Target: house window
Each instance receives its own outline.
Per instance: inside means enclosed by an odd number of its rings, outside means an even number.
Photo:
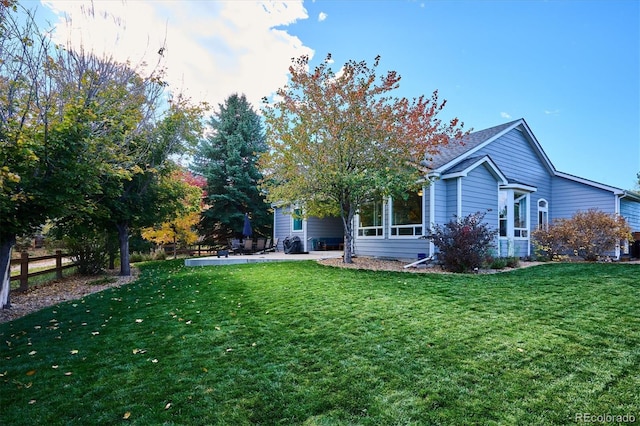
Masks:
[[[525,238],[528,236],[528,214],[527,207],[528,193],[523,195],[517,196],[514,200],[514,237],[518,237]]]
[[[383,204],[380,200],[375,202],[367,203],[360,208],[358,226],[358,236],[365,237],[383,236]]]
[[[529,198],[529,193],[513,191],[513,203],[510,202],[510,190],[501,190],[499,193],[498,205],[499,213],[499,233],[500,237],[528,238],[529,222],[528,202]],[[509,227],[509,209],[513,210],[513,232],[510,236]]]
[[[391,205],[391,228],[390,230],[391,236],[403,237],[412,236],[421,236],[423,232],[422,219],[423,215],[422,208],[423,204],[422,200],[422,196],[417,193],[410,193],[406,199],[400,198],[392,200]]]
[[[545,199],[540,199],[538,202],[538,228],[544,229],[548,229],[548,203]]]
[[[499,233],[500,237],[507,237],[507,203],[508,195],[507,191],[499,191],[499,207],[498,205],[499,212]]]
[[[292,219],[292,231],[295,232],[300,232],[303,230],[303,226],[302,211],[300,208],[295,208],[293,212]]]

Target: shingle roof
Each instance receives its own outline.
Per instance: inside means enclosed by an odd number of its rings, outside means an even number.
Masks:
[[[425,159],[425,165],[432,170],[440,167],[478,146],[499,134],[506,129],[514,125],[514,123],[521,121],[520,119],[486,129],[474,132],[462,138],[462,142],[459,138],[452,140],[446,145],[439,147],[439,152],[431,157]]]

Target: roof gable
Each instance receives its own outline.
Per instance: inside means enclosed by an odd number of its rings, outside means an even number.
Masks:
[[[423,165],[434,171],[441,172],[450,168],[459,162],[473,156],[476,152],[507,133],[515,129],[520,130],[533,147],[541,161],[552,176],[556,171],[551,162],[543,151],[541,146],[531,131],[524,119],[517,120],[472,133],[460,139],[453,139],[446,145],[439,148],[439,152],[431,157],[424,160]]]
[[[484,164],[497,181],[503,184],[507,184],[508,180],[499,168],[488,155],[483,156],[470,157],[456,164],[452,167],[444,171],[440,177],[444,179],[467,176],[470,171]]]

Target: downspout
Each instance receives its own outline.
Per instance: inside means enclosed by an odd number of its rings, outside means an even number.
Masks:
[[[459,222],[462,217],[462,177],[458,177],[457,180],[457,214],[458,220]]]
[[[615,214],[618,216],[620,215],[620,203],[621,199],[625,197],[626,196],[625,192],[620,195],[616,194],[614,209]],[[614,253],[616,258],[616,260],[620,260],[621,254],[621,250],[620,243],[616,244]],[[625,242],[626,246],[628,252],[628,241]]]
[[[429,217],[430,221],[429,225],[430,229],[436,223],[435,216],[436,212],[435,208],[436,198],[436,190],[435,185],[437,177],[436,175],[429,175],[428,178],[430,182],[429,189],[430,194],[429,199]],[[429,256],[434,257],[435,245],[431,239],[429,245]]]
[[[307,246],[308,246],[307,237],[307,219],[305,218],[304,217],[302,222],[303,228],[303,251],[306,252],[308,251]]]

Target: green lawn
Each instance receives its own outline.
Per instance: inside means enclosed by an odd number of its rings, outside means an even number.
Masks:
[[[228,424],[387,425],[464,424],[573,424],[580,413],[640,416],[640,266],[611,264],[551,264],[494,275],[415,274],[334,269],[307,262],[184,269],[182,261],[145,264],[139,282],[57,306],[0,326],[0,424]]]

